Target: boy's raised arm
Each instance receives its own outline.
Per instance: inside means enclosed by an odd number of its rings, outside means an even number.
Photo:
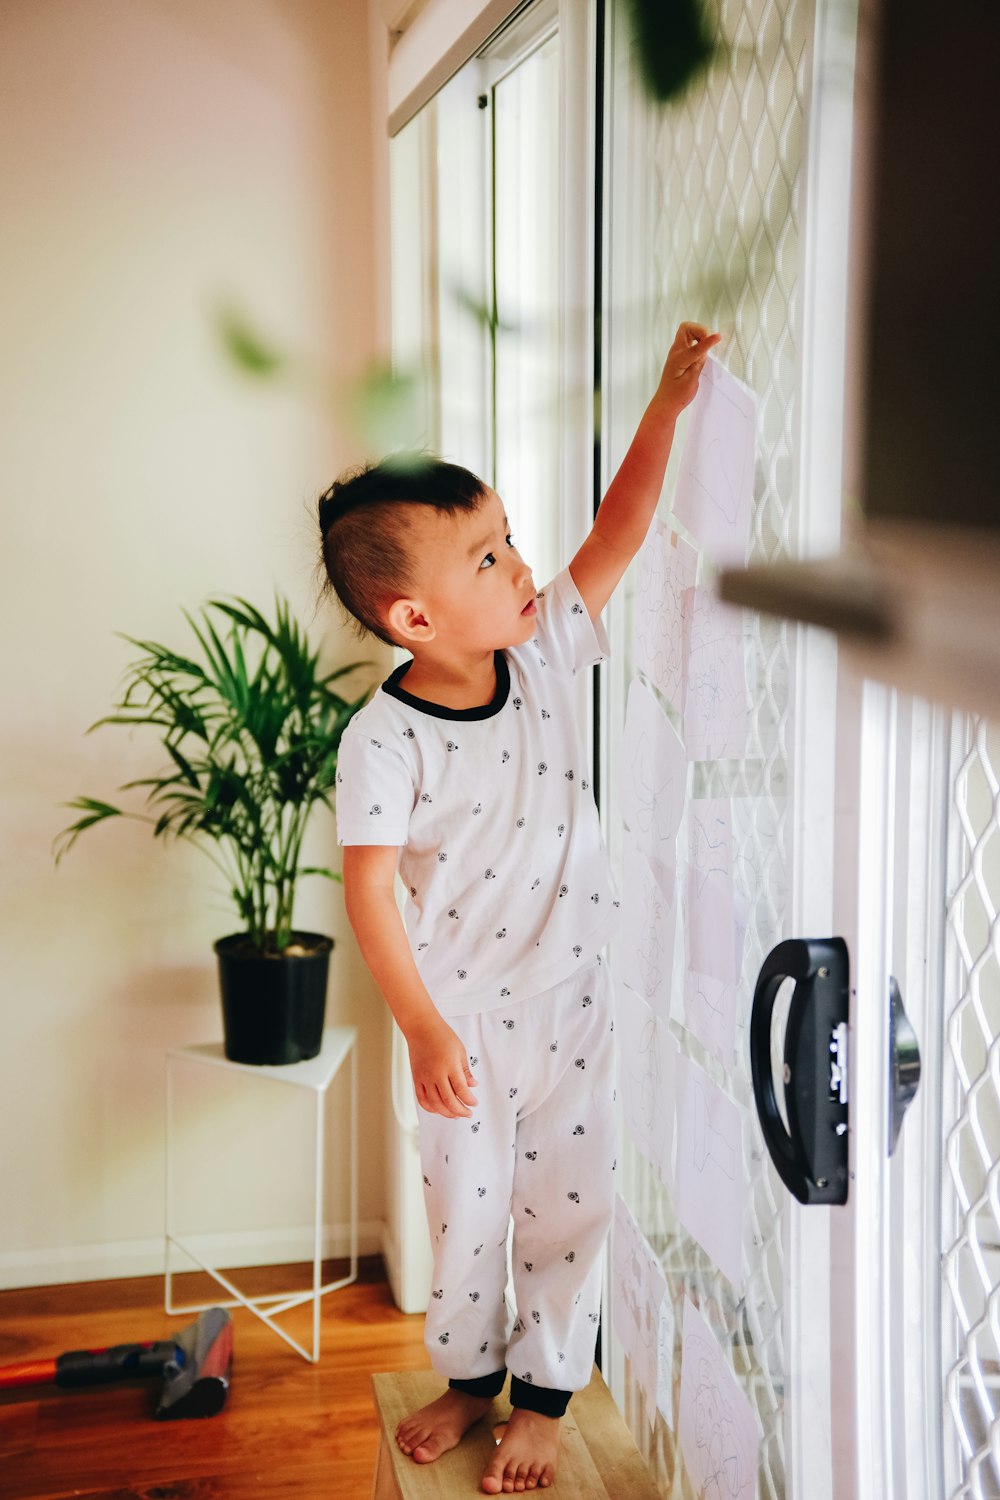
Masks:
[[[470,1090],[475,1084],[462,1041],[439,1013],[425,987],[415,964],[395,896],[394,886],[399,850],[390,846],[344,846],[343,870],[346,911],[364,958],[407,1042],[417,1101],[425,1110],[452,1118],[468,1117],[477,1100]]]
[[[696,323],[682,323],[668,354],[657,390],[641,419],[636,434],[598,510],[593,528],[570,564],[571,575],[592,620],[600,614],[644,539],[660,495],[678,414],[694,399],[706,358],[721,336]]]

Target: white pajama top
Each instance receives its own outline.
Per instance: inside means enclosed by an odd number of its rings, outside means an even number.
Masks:
[[[339,844],[399,846],[399,871],[407,892],[403,914],[410,945],[426,988],[445,1018],[487,1011],[544,992],[592,960],[613,934],[619,905],[589,780],[588,762],[575,722],[573,676],[609,654],[603,626],[591,621],[567,568],[537,596],[536,634],[528,644],[496,653],[496,691],[490,704],[462,711],[430,703],[405,692],[406,661],[347,726],[338,756],[336,813]]]

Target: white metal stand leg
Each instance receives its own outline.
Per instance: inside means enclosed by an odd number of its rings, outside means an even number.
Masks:
[[[173,1067],[176,1059],[208,1062],[217,1066],[236,1067],[218,1056],[218,1049],[191,1048],[167,1055],[165,1099],[165,1308],[169,1314],[198,1312],[211,1305],[244,1306],[309,1362],[318,1362],[320,1351],[321,1298],[356,1281],[358,1273],[358,1188],[357,1179],[358,1127],[356,1034],[353,1028],[339,1028],[341,1055],[320,1086],[310,1083],[315,1095],[314,1141],[314,1204],[312,1281],[310,1289],[290,1295],[286,1292],[247,1297],[216,1267],[209,1264],[189,1242],[175,1231],[174,1162],[174,1088]],[[327,1088],[348,1052],[350,1065],[349,1228],[349,1274],[330,1282],[322,1284],[323,1224]],[[174,1246],[229,1293],[229,1300],[218,1304],[206,1303],[177,1304],[173,1297],[173,1270],[171,1253]],[[305,1348],[274,1320],[309,1299],[313,1302],[312,1349]],[[305,1081],[288,1070],[277,1072],[254,1070],[257,1079],[270,1078],[292,1084]]]

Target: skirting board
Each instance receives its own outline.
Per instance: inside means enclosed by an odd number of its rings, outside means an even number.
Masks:
[[[76,1283],[165,1274],[165,1249],[163,1237],[63,1247],[51,1247],[0,1253],[0,1290]],[[308,1227],[190,1237],[192,1246],[203,1253],[208,1263],[227,1268],[311,1262],[313,1251],[313,1229]],[[327,1225],[323,1237],[323,1256],[332,1259],[345,1258],[350,1250],[348,1224]],[[379,1255],[382,1250],[384,1226],[380,1221],[360,1221],[358,1227],[358,1250],[360,1256]],[[181,1251],[172,1249],[172,1268],[175,1274],[193,1268]]]

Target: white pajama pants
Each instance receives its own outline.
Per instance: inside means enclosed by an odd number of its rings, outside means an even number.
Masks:
[[[613,1004],[609,974],[599,959],[549,991],[506,1009],[448,1019],[469,1051],[478,1103],[470,1119],[449,1119],[419,1110],[422,1167],[434,1262],[425,1338],[435,1370],[451,1379],[477,1379],[507,1368],[524,1383],[567,1393],[587,1386],[591,1376],[599,1317],[604,1244],[613,1212],[615,1157]],[[513,1217],[513,1288],[515,1312],[507,1299],[507,1239]]]

